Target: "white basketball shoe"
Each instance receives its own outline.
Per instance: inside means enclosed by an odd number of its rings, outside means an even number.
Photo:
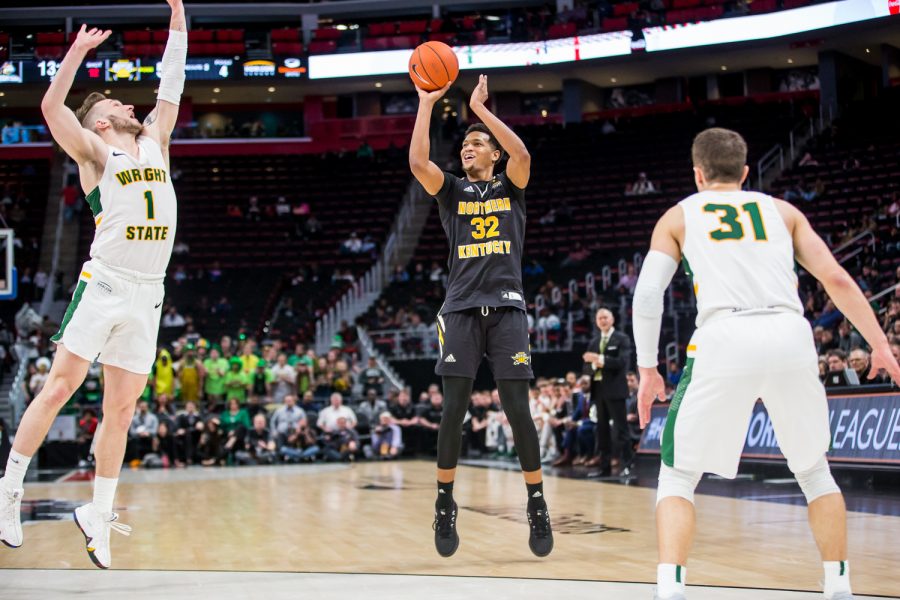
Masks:
[[[0,484],[0,540],[9,547],[14,548],[18,548],[23,543],[23,535],[21,523],[21,504],[24,491],[22,488],[15,488],[11,489]]]
[[[854,595],[850,592],[838,592],[831,596],[830,600],[854,600]]]
[[[97,511],[93,504],[89,503],[75,509],[74,514],[75,522],[84,535],[86,542],[86,547],[89,557],[96,566],[102,569],[108,569],[111,565],[110,538],[110,530],[112,529],[126,536],[130,535],[131,527],[118,522],[118,514],[113,512],[107,513],[101,513]]]
[[[654,600],[686,600],[685,596],[681,594],[676,594],[663,599],[657,594],[654,595]]]

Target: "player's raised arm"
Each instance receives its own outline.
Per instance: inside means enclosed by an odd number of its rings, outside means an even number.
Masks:
[[[785,201],[777,200],[777,206],[793,239],[795,257],[798,263],[823,284],[826,292],[840,312],[854,325],[872,349],[869,379],[876,377],[879,369],[884,369],[898,386],[900,383],[900,367],[891,352],[889,343],[868,301],[854,280],[837,261],[822,239],[814,231],[803,213]]]
[[[480,75],[478,84],[473,91],[470,101],[470,106],[473,111],[488,128],[509,156],[505,171],[510,181],[519,188],[523,189],[527,186],[530,176],[531,157],[523,141],[506,125],[485,106],[488,96],[487,76]]]
[[[645,427],[650,418],[650,409],[655,399],[665,400],[665,388],[663,380],[657,368],[659,339],[664,306],[664,293],[676,271],[681,254],[684,226],[684,214],[680,205],[669,209],[658,222],[652,235],[650,249],[643,263],[633,298],[633,331],[640,377],[638,396],[638,409],[641,428]]]
[[[145,133],[159,143],[164,157],[168,164],[168,148],[171,135],[176,123],[180,101],[184,86],[187,49],[187,35],[185,14],[182,0],[167,0],[172,10],[168,39],[162,60],[162,70],[156,106],[144,121]]]
[[[444,87],[432,92],[428,92],[416,86],[419,97],[419,105],[409,150],[409,163],[412,173],[430,195],[436,195],[441,189],[444,183],[444,173],[437,165],[430,160],[430,125],[434,106],[450,87],[450,82]]]
[[[41,110],[54,139],[72,159],[80,165],[95,162],[105,165],[106,153],[106,145],[97,134],[83,127],[71,109],[64,104],[78,69],[88,52],[98,46],[111,35],[111,31],[104,31],[93,28],[89,30],[83,24],[74,42],[64,58],[41,103]]]

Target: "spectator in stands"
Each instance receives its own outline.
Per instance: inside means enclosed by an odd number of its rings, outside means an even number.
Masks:
[[[431,267],[429,274],[429,281],[434,282],[443,282],[444,272],[442,267],[438,261],[433,261]]]
[[[353,410],[348,407],[343,405],[343,398],[342,394],[338,392],[333,392],[330,397],[330,405],[319,412],[317,420],[317,427],[322,431],[327,433],[336,431],[338,427],[338,418],[345,418],[351,427],[355,427],[357,423],[357,417]]]
[[[91,458],[91,449],[94,437],[99,423],[95,409],[87,406],[83,411],[78,423],[79,428],[78,441],[78,448],[79,466],[86,466]]]
[[[278,451],[279,455],[287,462],[313,461],[320,454],[321,448],[317,443],[315,435],[309,425],[308,420],[304,418],[297,422],[293,429],[289,431],[285,439],[284,443],[279,446]]]
[[[165,421],[172,425],[173,425],[176,414],[171,397],[164,394],[158,396],[152,410],[160,423]]]
[[[851,326],[850,322],[845,318],[838,326],[838,336],[836,340],[837,347],[846,353],[850,353],[855,348],[860,348],[864,346],[864,342],[861,336]]]
[[[284,196],[279,196],[276,201],[275,208],[275,213],[279,218],[283,218],[288,217],[291,213],[291,207],[287,200]]]
[[[153,367],[151,375],[153,382],[154,395],[157,396],[163,395],[174,396],[175,392],[175,382],[174,369],[169,351],[165,349],[160,349],[158,353],[158,357]]]
[[[61,197],[63,205],[64,215],[64,221],[69,222],[72,220],[79,205],[79,190],[74,184],[74,182],[70,182],[64,186],[61,193]]]
[[[443,410],[443,395],[436,389],[428,392],[428,402],[418,409],[417,421],[420,446],[416,451],[423,451],[434,452],[436,449],[438,431]]]
[[[848,172],[854,171],[859,169],[861,165],[859,160],[852,153],[846,158],[843,160],[842,167],[843,171]]]
[[[184,410],[176,415],[174,435],[178,452],[176,466],[180,466],[193,464],[197,457],[196,453],[204,427],[203,417],[198,410],[195,402],[186,402]]]
[[[31,398],[36,397],[38,393],[42,390],[47,381],[51,364],[49,359],[45,357],[40,357],[35,363],[36,370],[29,379],[28,384],[28,389]]]
[[[384,411],[379,416],[379,423],[372,431],[371,445],[368,450],[376,457],[383,459],[393,459],[400,455],[403,449],[403,445],[401,428],[394,421],[391,413]]]
[[[363,385],[364,394],[368,394],[369,390],[373,390],[380,394],[383,390],[384,379],[384,375],[382,371],[378,366],[375,357],[370,356],[367,361],[367,367],[361,374],[360,379]]]
[[[243,371],[241,358],[237,357],[232,357],[229,361],[229,370],[225,375],[223,379],[223,385],[225,392],[225,400],[227,404],[230,400],[235,400],[242,404],[246,402],[247,394],[249,387],[249,380],[247,376]]]
[[[821,326],[816,326],[814,329],[814,339],[816,342],[816,346],[817,354],[822,355],[826,355],[829,351],[838,347],[838,342],[834,339],[834,335],[831,329],[827,329]]]
[[[316,216],[315,214],[311,214],[304,224],[304,230],[307,237],[314,238],[323,230],[323,226],[320,220]]]
[[[168,468],[172,465],[176,464],[177,456],[176,442],[169,421],[160,421],[157,432],[152,441],[151,453],[145,455],[142,461],[142,466],[149,468]]]
[[[398,264],[395,267],[393,272],[391,276],[391,283],[403,284],[409,282],[410,276],[407,270],[403,266]]]
[[[129,440],[133,449],[131,453],[132,457],[138,460],[142,460],[147,453],[151,452],[153,439],[156,436],[159,422],[156,416],[150,411],[148,402],[142,400],[138,405],[129,430]]]
[[[340,253],[345,255],[350,254],[358,254],[362,252],[362,241],[354,230],[350,235],[349,238],[343,241],[340,247]]]
[[[257,196],[251,196],[248,200],[248,205],[246,211],[246,217],[249,221],[256,222],[260,222],[262,217],[262,211],[259,204],[259,200]]]
[[[273,376],[271,371],[268,367],[265,359],[260,358],[256,360],[256,368],[250,376],[248,411],[251,417],[255,416],[260,410],[264,410],[264,406],[271,401],[271,393],[273,380]]]
[[[859,385],[860,381],[855,371],[849,368],[846,360],[847,356],[844,352],[838,349],[832,349],[827,354],[828,373],[826,374],[825,387],[835,387],[851,385]]]
[[[196,402],[200,400],[202,379],[203,375],[203,366],[196,356],[196,351],[193,344],[186,344],[184,355],[174,366],[179,386],[180,394],[180,400],[183,402]]]
[[[270,421],[270,428],[279,445],[285,443],[288,436],[295,430],[298,423],[302,420],[308,419],[305,411],[296,404],[297,400],[296,396],[289,394],[283,397],[283,403],[279,408],[274,411]]]
[[[275,366],[274,364],[270,370],[272,378],[272,401],[276,403],[281,403],[286,396],[291,395],[296,396],[297,372],[295,368],[288,363],[288,356],[283,352],[278,355]]]
[[[353,428],[354,426],[350,419],[344,416],[339,416],[336,421],[335,428],[325,434],[324,453],[327,460],[338,461],[352,461],[359,450],[359,436]]]
[[[371,160],[374,158],[374,151],[365,138],[358,148],[356,155],[358,159]]]
[[[207,404],[211,410],[218,410],[224,400],[225,392],[225,388],[224,384],[225,376],[229,369],[229,365],[227,360],[221,356],[219,347],[214,345],[210,350],[209,357],[203,361],[204,375],[204,391]]]
[[[858,347],[850,351],[848,362],[850,367],[856,374],[859,382],[866,382],[870,364],[870,356],[868,351],[862,348]]]
[[[243,448],[235,453],[235,457],[238,464],[271,464],[275,461],[276,453],[276,444],[269,430],[266,426],[266,419],[264,414],[257,414],[253,419],[253,426],[247,434],[244,441]]]
[[[404,389],[399,391],[395,402],[390,404],[389,411],[394,419],[394,423],[400,427],[405,443],[411,447],[415,447],[414,439],[417,426],[417,417],[415,408],[411,402],[411,397],[408,389]]]
[[[236,398],[232,398],[227,401],[227,409],[221,413],[219,419],[220,427],[225,437],[225,442],[223,448],[224,452],[232,459],[235,452],[242,447],[247,433],[251,426],[250,418],[248,412],[242,407],[240,402]]]
[[[819,316],[812,322],[813,326],[820,326],[824,327],[826,331],[830,331],[843,319],[843,315],[836,307],[830,297],[826,302]]]
[[[224,460],[224,452],[222,431],[219,426],[220,422],[218,418],[212,417],[205,422],[198,446],[198,452],[202,466],[210,466],[221,464]]]
[[[561,267],[565,268],[579,265],[590,256],[590,250],[585,247],[580,241],[576,241],[572,249],[561,263]]]
[[[651,180],[647,176],[646,172],[640,172],[636,181],[630,186],[626,187],[625,194],[627,196],[646,195],[658,192],[657,188]]]
[[[546,306],[541,309],[541,313],[537,321],[536,327],[537,331],[542,332],[559,331],[561,328],[561,321],[559,317],[550,311],[550,307]]]
[[[629,295],[633,295],[637,280],[636,270],[634,264],[628,263],[626,268],[626,272],[621,274],[617,287],[626,290]]]
[[[798,167],[802,168],[806,167],[810,167],[819,166],[819,162],[813,157],[811,153],[807,151],[803,155],[798,163]]]
[[[629,371],[626,376],[627,380],[629,395],[626,401],[626,419],[628,424],[629,436],[630,440],[635,448],[641,437],[641,431],[637,406],[637,394],[639,387],[639,377],[637,373],[633,371]]]
[[[386,402],[378,397],[380,389],[369,388],[366,392],[365,398],[360,402],[355,411],[358,418],[357,428],[360,433],[368,433],[377,423],[380,414],[388,410]]]

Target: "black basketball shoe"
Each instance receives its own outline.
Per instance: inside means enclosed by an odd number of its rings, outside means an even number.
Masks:
[[[539,557],[544,557],[550,554],[553,548],[553,537],[549,513],[545,504],[544,507],[536,509],[530,509],[526,512],[530,528],[529,547],[534,554]]]
[[[458,508],[454,500],[448,509],[435,509],[435,519],[433,525],[435,536],[434,540],[437,552],[443,557],[450,557],[455,553],[459,545],[459,537],[456,530],[456,523]]]

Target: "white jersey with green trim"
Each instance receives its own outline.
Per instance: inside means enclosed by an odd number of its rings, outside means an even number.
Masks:
[[[685,237],[683,252],[685,270],[692,279],[698,307],[697,328],[714,316],[752,312],[794,312],[803,315],[803,308],[799,298],[792,237],[783,220],[772,197],[758,192],[730,191],[705,191],[690,196],[679,203],[684,213]]]
[[[97,186],[87,197],[96,225],[94,240],[89,255],[107,265],[150,275],[164,275],[172,253],[177,221],[177,200],[162,152],[156,141],[146,136],[138,136],[137,141],[139,152],[137,158],[116,147],[110,146],[104,172]]]

